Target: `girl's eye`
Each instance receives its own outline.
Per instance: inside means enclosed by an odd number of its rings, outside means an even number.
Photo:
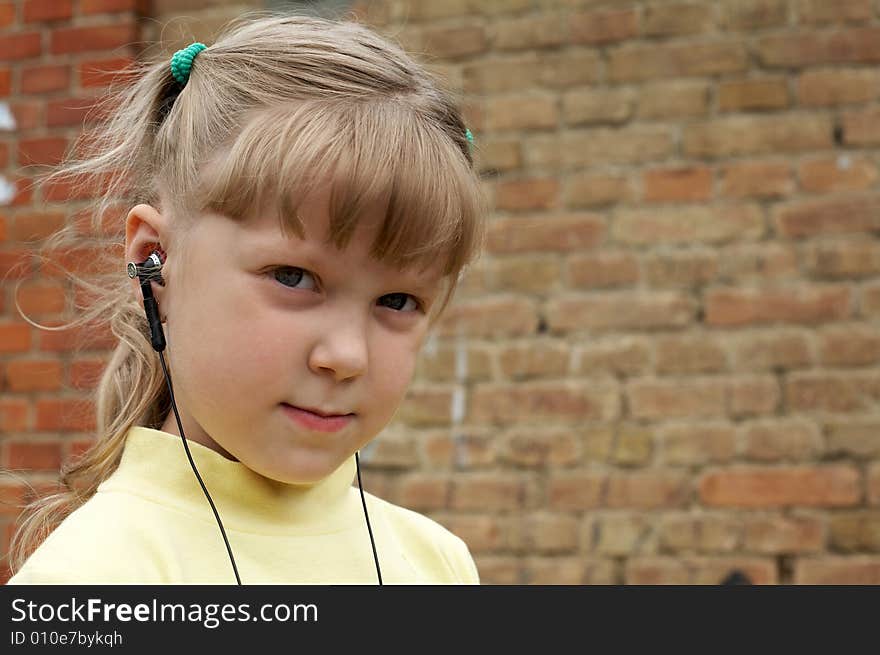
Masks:
[[[292,288],[300,288],[313,289],[317,287],[314,276],[306,270],[292,266],[279,266],[267,272],[285,287]],[[391,309],[402,311],[408,306],[407,312],[417,311],[421,308],[421,304],[417,298],[407,293],[390,293],[378,299],[380,304]],[[305,287],[298,286],[305,276],[312,280],[312,284]]]
[[[415,297],[410,295],[407,293],[390,293],[386,296],[382,296],[379,300],[382,304],[393,309],[400,310],[407,306],[407,302],[411,301],[412,303],[409,311],[417,311],[420,307],[419,302]],[[391,304],[386,304],[383,300],[390,299],[392,300]]]
[[[315,279],[310,272],[294,266],[280,266],[277,268],[273,268],[269,273],[284,286],[293,288],[297,286],[302,280],[305,275],[313,280]],[[306,288],[315,288],[316,284],[311,286]]]

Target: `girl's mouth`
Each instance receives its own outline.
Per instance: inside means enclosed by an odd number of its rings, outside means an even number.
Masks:
[[[338,415],[324,417],[313,412],[290,405],[282,402],[281,406],[287,416],[293,420],[301,426],[314,431],[323,432],[335,432],[340,430],[349,424],[354,417],[354,414]]]

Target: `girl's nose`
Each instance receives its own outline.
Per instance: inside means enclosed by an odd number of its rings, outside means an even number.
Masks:
[[[309,365],[312,370],[321,374],[332,373],[337,381],[343,381],[361,376],[365,373],[368,359],[367,342],[364,332],[351,325],[337,329],[331,329],[321,336],[309,355]]]

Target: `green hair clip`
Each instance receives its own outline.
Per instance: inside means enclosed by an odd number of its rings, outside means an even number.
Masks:
[[[198,54],[208,46],[199,42],[195,42],[175,53],[171,60],[171,71],[173,76],[181,85],[185,85],[189,78],[193,61]]]

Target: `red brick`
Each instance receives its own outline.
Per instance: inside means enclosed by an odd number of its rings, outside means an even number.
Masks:
[[[767,78],[754,78],[724,82],[720,84],[718,92],[718,107],[721,112],[778,109],[789,107],[789,94],[787,88],[787,80],[783,77],[769,77]]]
[[[12,77],[10,69],[0,69],[0,97],[4,97],[9,95],[11,91],[11,77]]]
[[[42,187],[43,199],[47,201],[64,201],[90,198],[100,195],[110,181],[111,173],[90,175],[83,174],[74,179],[57,180],[46,184]]]
[[[68,89],[70,84],[70,67],[66,65],[43,65],[24,68],[21,74],[21,92],[25,94],[38,94]]]
[[[783,25],[787,22],[788,12],[786,0],[728,0],[721,5],[720,25],[723,29],[733,31],[750,30]]]
[[[9,353],[24,352],[30,349],[31,345],[31,333],[33,328],[28,323],[15,323],[5,322],[0,324],[0,353]]]
[[[842,116],[843,140],[844,145],[867,146],[880,144],[880,112],[875,108],[871,107],[863,110],[844,112]]]
[[[58,126],[80,126],[100,120],[100,111],[95,98],[91,98],[68,98],[50,101],[47,106],[47,115],[46,122],[49,127]]]
[[[794,190],[794,180],[791,173],[791,165],[787,162],[763,161],[744,161],[728,164],[722,169],[721,180],[721,194],[734,198],[783,198],[791,194]]]
[[[504,378],[509,379],[552,378],[564,375],[568,369],[571,352],[567,345],[550,342],[537,342],[525,347],[515,344],[505,347],[498,353],[499,363]],[[486,375],[487,379],[492,376]]]
[[[724,345],[719,339],[711,335],[688,334],[680,336],[659,336],[655,342],[656,354],[656,361],[655,366],[657,373],[663,375],[681,373],[713,373],[727,370],[727,357]]]
[[[830,518],[830,545],[835,550],[846,552],[854,552],[866,550],[880,551],[880,512],[860,510],[836,513]]]
[[[526,557],[523,584],[538,585],[607,585],[618,584],[617,565],[613,559],[557,556],[540,558],[532,557]]]
[[[611,51],[608,67],[608,80],[616,83],[668,78],[712,75],[745,71],[748,67],[748,53],[743,42],[736,40],[730,41],[712,41],[683,44],[678,43],[625,46]]]
[[[536,333],[538,322],[537,310],[534,303],[524,298],[519,298],[503,295],[490,300],[483,298],[478,302],[475,300],[461,301],[450,307],[438,325],[437,334],[444,336],[462,334],[472,336],[480,335],[486,338],[496,338],[504,336],[519,336]]]
[[[873,187],[878,177],[877,165],[869,158],[856,155],[842,154],[836,156],[816,158],[801,162],[798,168],[798,175],[803,189],[810,192],[819,193],[866,190]]]
[[[726,396],[725,384],[716,378],[695,379],[691,378],[685,381],[662,379],[639,379],[630,381],[627,385],[626,394],[630,414],[637,419],[666,419],[680,417],[723,417],[726,412],[725,400]]]
[[[64,312],[66,300],[64,287],[59,283],[39,281],[22,286],[19,290],[17,300],[23,312],[28,316],[54,314]]]
[[[4,250],[0,251],[0,278],[5,281],[19,279],[27,277],[32,273],[32,253],[24,249],[17,249],[15,250]]]
[[[104,360],[79,360],[71,363],[70,368],[70,387],[79,390],[87,390],[94,389],[97,385],[106,367],[107,362]]]
[[[22,139],[19,143],[19,165],[53,165],[58,163],[62,160],[68,144],[67,139],[59,137],[46,137],[42,138]]]
[[[819,335],[819,350],[821,363],[827,366],[856,366],[874,364],[880,362],[880,333],[872,326],[852,325],[854,326],[841,326],[824,332]],[[880,262],[879,256],[876,261]]]
[[[576,360],[572,372],[609,373],[615,375],[624,375],[628,376],[646,374],[651,366],[651,355],[647,340],[629,337],[618,340],[591,339],[581,350],[579,362]]]
[[[595,255],[581,256],[572,258],[569,263],[569,278],[571,286],[575,288],[608,288],[618,286],[634,286],[638,281],[640,276],[638,260],[636,256],[630,253],[601,252]]]
[[[115,347],[119,340],[113,335],[109,326],[104,324],[96,326],[82,326],[60,330],[39,331],[39,350],[46,352],[75,351],[80,349],[95,350],[103,350]],[[2,328],[0,328],[0,336],[2,336]]]
[[[534,178],[498,183],[496,190],[496,205],[498,209],[518,210],[537,209],[547,209],[556,207],[558,203],[559,189],[559,182],[554,178]]]
[[[665,201],[680,202],[707,200],[712,198],[712,170],[705,166],[681,167],[649,170],[644,173],[643,183],[645,200],[650,202],[654,201],[661,202]]]
[[[93,51],[111,50],[128,45],[134,46],[138,38],[136,23],[123,22],[117,24],[101,26],[63,28],[55,30],[51,36],[51,45],[50,49],[52,54],[70,54]]]
[[[0,61],[20,60],[38,56],[42,52],[41,35],[39,32],[28,32],[30,33],[14,34],[0,36]]]
[[[10,392],[22,392],[44,390],[56,390],[60,388],[62,370],[60,360],[43,360],[19,359],[8,362],[6,374]]]
[[[142,0],[80,0],[79,10],[81,14],[88,15],[102,13],[111,13],[137,10],[142,2]]]
[[[618,174],[607,174],[587,172],[579,172],[568,177],[565,190],[565,205],[573,207],[600,207],[628,201],[634,199],[636,195],[633,184],[627,176]]]
[[[600,506],[604,488],[607,484],[607,474],[595,472],[561,473],[553,472],[547,482],[547,495],[549,507],[555,509],[566,509],[571,510],[592,509]]]
[[[735,455],[737,447],[737,436],[733,426],[718,422],[694,422],[673,424],[666,427],[662,432],[660,449],[663,465],[688,465],[703,464],[711,462],[718,463],[730,461]]]
[[[487,510],[492,512],[521,509],[527,507],[527,495],[526,480],[521,476],[510,473],[475,473],[466,475],[460,474],[453,481],[449,506],[454,509],[465,510]]]
[[[0,28],[4,28],[12,25],[15,19],[15,15],[16,3],[10,2],[2,2],[0,5]]]
[[[23,101],[11,103],[11,108],[16,125],[17,130],[21,133],[42,126],[44,110],[44,103],[41,101],[35,101]]]
[[[822,454],[823,447],[821,433],[815,424],[804,420],[790,419],[788,420],[766,420],[759,422],[750,422],[743,428],[742,439],[744,443],[742,453],[746,459],[767,462],[786,460],[812,460]]]
[[[706,473],[699,481],[699,497],[705,505],[749,508],[793,506],[822,507],[850,506],[858,504],[862,496],[860,471],[852,466],[843,464],[811,467],[735,467],[727,469],[717,469]]]
[[[711,250],[693,250],[677,250],[661,251],[651,255],[644,261],[644,277],[651,287],[690,288],[699,287],[709,283],[716,278],[719,268],[719,253]],[[569,267],[569,274],[573,285],[575,281],[575,267],[578,260],[572,260]]]
[[[686,585],[700,584],[709,585],[719,585],[732,571],[739,571],[745,574],[753,584],[774,584],[778,583],[775,563],[772,559],[751,557],[728,557],[638,557],[630,558],[626,563],[626,584],[643,585],[658,585],[663,584]]]
[[[868,503],[872,505],[880,505],[880,463],[875,463],[870,466],[868,470]]]
[[[693,299],[687,294],[671,291],[654,291],[650,293],[639,291],[607,292],[591,293],[582,297],[549,299],[546,309],[546,318],[552,332],[559,333],[586,330],[625,329],[629,328],[642,330],[652,327],[681,327],[693,321],[696,309]]]
[[[874,556],[857,556],[843,557],[825,556],[821,557],[800,559],[795,563],[794,578],[794,584],[819,585],[880,585],[880,557]]]
[[[800,371],[791,373],[785,380],[785,392],[787,409],[793,412],[814,413],[818,412],[845,413],[868,412],[880,398],[880,383],[874,371],[846,371],[820,370],[818,371]]]
[[[606,229],[604,220],[596,214],[580,213],[545,215],[533,218],[528,217],[500,218],[490,224],[486,248],[490,252],[497,253],[544,252],[548,251],[563,252],[577,251],[592,248],[602,240]]]
[[[764,66],[790,68],[820,64],[843,63],[867,63],[880,61],[880,27],[859,27],[850,29],[818,32],[807,31],[798,33],[773,35],[757,38],[756,50],[759,60]]]
[[[830,70],[828,71],[809,71],[802,74],[798,80],[797,87],[797,95],[801,104],[805,106],[831,106],[867,102],[876,98],[878,94],[877,88],[880,84],[880,78],[877,71],[869,70]]]
[[[700,80],[684,80],[682,81],[665,81],[646,84],[639,87],[639,97],[637,110],[639,118],[651,120],[700,116],[705,116],[709,110],[709,102],[710,90],[708,83]]]
[[[612,474],[608,482],[606,498],[606,505],[611,508],[631,508],[648,509],[664,507],[683,507],[689,502],[691,493],[690,473],[668,471],[642,471],[626,474]]]
[[[745,540],[743,546],[745,550],[770,554],[793,554],[823,551],[825,545],[826,531],[824,518],[810,516],[783,516],[775,515],[748,515],[745,520]]]
[[[502,459],[516,466],[541,468],[551,466],[557,467],[570,465],[576,462],[580,451],[579,443],[576,437],[567,431],[559,431],[547,433],[537,433],[533,431],[518,431],[507,435],[501,448]]]
[[[568,16],[562,13],[548,13],[544,15],[536,14],[504,20],[493,21],[493,47],[498,50],[533,50],[545,48],[564,46],[569,39]],[[445,3],[428,3],[432,5],[441,6]],[[429,6],[427,5],[412,5],[415,6]]]
[[[644,8],[640,22],[641,33],[648,36],[666,36],[692,34],[710,31],[713,24],[712,6],[703,6],[691,3],[673,3],[673,4],[657,6],[649,5]]]
[[[626,9],[618,11],[605,11],[581,12],[572,14],[569,19],[569,27],[571,35],[571,41],[576,44],[605,44],[624,40],[636,36],[638,21],[636,9]]]
[[[880,433],[880,421],[868,419],[843,418],[825,423],[826,435],[826,457],[842,456],[856,460],[880,459],[880,441],[875,436]],[[871,480],[869,471],[869,490]]]
[[[59,443],[17,442],[11,442],[6,445],[10,468],[17,469],[58,471],[61,465],[61,449]]]
[[[73,399],[37,399],[36,404],[36,414],[35,431],[56,431],[63,432],[68,431],[81,432],[94,429],[95,425],[94,407],[89,400]]]
[[[470,404],[471,417],[477,421],[500,425],[528,421],[543,421],[547,420],[576,422],[580,420],[600,420],[614,418],[618,411],[618,395],[610,386],[549,382],[530,382],[517,385],[484,384],[476,386],[472,393]]]
[[[448,507],[451,490],[451,479],[447,476],[442,476],[417,473],[405,476],[400,480],[399,495],[399,501],[403,506],[417,511],[421,510],[442,509]]]
[[[28,401],[21,399],[4,399],[0,396],[0,430],[7,434],[14,432],[20,432],[25,430],[27,426],[28,410]],[[3,326],[0,324],[0,343],[3,343]]]
[[[781,398],[780,384],[776,377],[768,375],[749,375],[731,378],[728,385],[727,394],[728,415],[734,418],[777,414]]]
[[[767,332],[746,333],[733,342],[737,370],[764,371],[777,368],[792,369],[810,366],[813,362],[811,343],[803,333],[775,329]]]
[[[134,75],[131,71],[126,72],[126,69],[132,65],[134,60],[130,57],[117,57],[108,59],[94,59],[81,62],[78,67],[79,78],[81,87],[85,88],[106,86],[116,81],[126,81]]]
[[[485,104],[485,124],[487,129],[493,131],[545,129],[552,129],[557,127],[559,123],[559,116],[558,101],[555,95],[531,92],[514,95],[504,95],[488,98]]]
[[[485,51],[488,45],[484,27],[480,25],[467,25],[458,27],[432,27],[424,29],[421,34],[422,40],[421,46],[426,52],[430,52],[434,56],[448,58],[461,58],[476,55]]]
[[[14,217],[14,221],[9,229],[10,239],[21,241],[33,241],[42,239],[54,233],[64,225],[66,214],[59,212],[32,212],[24,214],[18,214]]]
[[[797,14],[800,23],[813,25],[826,24],[837,24],[845,22],[862,22],[871,18],[871,0],[840,0],[830,3],[825,0],[798,0],[797,7]]]
[[[686,125],[683,132],[683,151],[686,156],[702,158],[717,158],[759,154],[773,154],[788,153],[829,148],[833,146],[833,127],[830,117],[822,115],[795,116],[786,115],[744,115],[720,118]]]
[[[728,204],[717,206],[705,204],[658,208],[620,209],[615,212],[611,233],[612,240],[623,244],[644,246],[671,243],[693,244],[694,242],[719,243],[735,240],[755,240],[763,236],[766,230],[763,213],[757,203],[743,204]]]
[[[708,291],[706,295],[705,322],[709,325],[718,326],[751,325],[765,323],[794,323],[813,324],[843,319],[851,315],[852,309],[851,289],[844,287],[801,286],[803,287],[771,289],[754,289],[718,288]]]
[[[777,233],[785,237],[794,238],[833,234],[876,231],[880,226],[880,195],[863,193],[808,200],[776,205],[772,211]]]
[[[61,20],[70,19],[72,16],[72,0],[25,0],[23,6],[23,18],[25,23],[44,21]]]

